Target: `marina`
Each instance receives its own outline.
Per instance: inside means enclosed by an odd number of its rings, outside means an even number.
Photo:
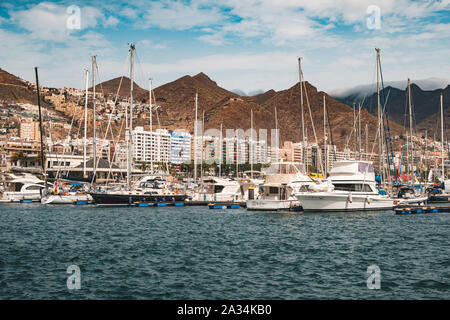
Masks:
[[[29,0],[20,4],[6,0],[0,6],[0,39],[7,45],[0,55],[0,300],[156,300],[153,306],[141,305],[152,314],[164,314],[164,318],[264,317],[278,319],[288,303],[298,315],[306,309],[283,300],[450,300],[450,126],[450,84],[448,64],[450,37],[450,1],[382,1],[378,3],[347,1],[234,1],[162,0],[121,2]]]

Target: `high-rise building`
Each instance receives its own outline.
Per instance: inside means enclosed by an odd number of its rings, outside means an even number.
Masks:
[[[153,161],[154,162],[162,162],[166,163],[169,162],[171,136],[167,130],[163,129],[158,129],[152,132],[148,131],[144,131],[144,128],[138,126],[132,131],[133,151],[134,160],[136,161],[149,163]]]
[[[190,162],[191,158],[191,136],[188,132],[180,130],[169,130],[170,136],[170,163],[176,164],[180,164],[184,162]]]
[[[40,139],[40,133],[39,122],[35,121],[31,118],[25,118],[21,120],[20,127],[20,138],[28,140],[36,140],[36,141]]]

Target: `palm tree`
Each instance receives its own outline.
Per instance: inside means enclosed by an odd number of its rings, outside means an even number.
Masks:
[[[147,169],[147,163],[146,163],[143,161],[141,161],[139,167],[144,173]]]
[[[27,157],[23,151],[18,151],[11,156],[10,161],[11,163],[15,163],[19,161],[21,163],[23,163],[27,158]]]

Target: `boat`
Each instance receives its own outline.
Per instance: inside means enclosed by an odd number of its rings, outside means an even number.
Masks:
[[[124,205],[155,204],[159,203],[161,204],[179,202],[183,201],[188,197],[184,194],[180,194],[176,192],[172,191],[167,188],[155,188],[155,183],[158,185],[157,181],[150,182],[141,180],[137,186],[133,184],[131,178],[133,163],[133,157],[132,153],[133,147],[132,135],[133,125],[133,109],[134,63],[135,45],[131,43],[130,48],[130,94],[129,117],[128,119],[126,137],[128,153],[127,154],[127,183],[125,189],[101,191],[96,190],[89,193],[92,197],[97,205]],[[150,169],[153,171],[153,164]],[[145,183],[153,184],[150,186]],[[139,184],[144,182],[144,185]]]
[[[7,174],[5,178],[2,182],[3,186],[0,192],[0,202],[30,202],[39,201],[45,192],[45,181],[42,180],[32,175],[26,174],[17,175],[15,174]]]
[[[246,202],[247,210],[260,211],[271,211],[288,210],[298,208],[301,206],[299,202],[294,195],[295,192],[306,192],[315,183],[305,172],[302,164],[293,162],[280,162],[272,165],[266,173],[266,181],[258,189],[258,195],[256,196],[250,192],[249,198]]]
[[[85,204],[92,203],[93,199],[87,192],[89,191],[87,187],[81,183],[75,182],[60,182],[59,184],[55,184],[55,187],[47,194],[43,196],[40,200],[42,204]]]
[[[304,211],[340,211],[371,210],[381,210],[392,209],[394,206],[394,199],[387,195],[381,194],[377,190],[373,165],[371,161],[349,160],[335,162],[327,180],[329,186],[327,191],[311,192],[301,192],[294,194],[301,203]]]
[[[244,190],[239,182],[230,178],[210,176],[202,179],[199,187],[190,194],[189,201],[220,202],[235,202],[244,201],[245,195]]]

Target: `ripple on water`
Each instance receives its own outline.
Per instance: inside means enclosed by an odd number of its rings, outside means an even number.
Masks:
[[[212,211],[206,208],[132,208],[52,207],[37,205],[14,206],[2,205],[0,227],[0,299],[334,299],[450,299],[450,239],[447,235],[450,222],[450,214],[396,217],[392,212],[362,213],[287,214],[248,212],[244,210],[230,210]],[[67,267],[72,264],[80,265],[82,290],[73,291],[66,289]],[[367,290],[367,267],[375,264],[381,268],[381,290]]]

